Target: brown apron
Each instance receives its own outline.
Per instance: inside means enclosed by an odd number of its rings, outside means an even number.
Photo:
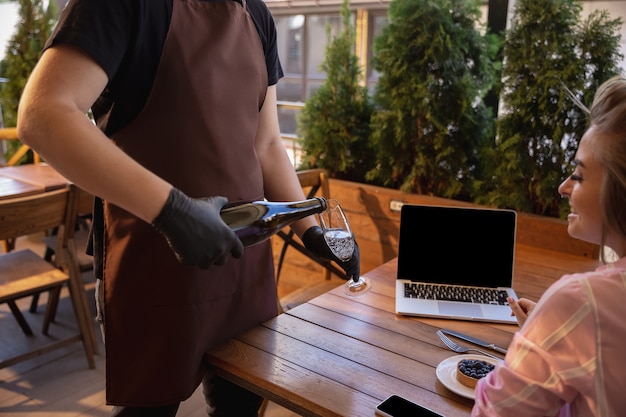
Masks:
[[[154,406],[174,403],[188,398],[199,384],[206,369],[203,359],[205,351],[253,326],[263,322],[277,314],[273,262],[269,243],[248,247],[240,260],[230,258],[225,266],[214,266],[206,270],[180,264],[162,236],[149,225],[116,206],[105,202],[104,273],[104,311],[106,346],[106,394],[108,404],[132,406]],[[195,0],[174,0],[172,19],[151,94],[142,112],[133,122],[112,137],[119,147],[144,166],[192,197],[222,195],[233,201],[261,199],[264,194],[262,173],[254,148],[259,115],[267,89],[267,73],[262,45],[254,25],[244,6],[234,1],[206,2]]]

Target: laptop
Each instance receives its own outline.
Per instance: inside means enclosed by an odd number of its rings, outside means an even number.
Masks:
[[[517,323],[506,300],[508,296],[518,299],[512,287],[517,216],[514,210],[483,208],[450,207],[404,204],[401,209],[398,264],[396,287],[396,313],[404,315],[503,323]]]

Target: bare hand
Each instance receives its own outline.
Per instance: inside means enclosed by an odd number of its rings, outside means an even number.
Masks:
[[[530,314],[535,307],[537,303],[525,298],[520,298],[519,300],[515,300],[510,297],[507,300],[512,311],[511,315],[516,317],[517,320],[520,327],[524,324]]]

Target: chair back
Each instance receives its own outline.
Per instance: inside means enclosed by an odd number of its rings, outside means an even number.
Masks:
[[[55,315],[62,286],[67,283],[79,329],[79,334],[65,339],[55,340],[34,348],[5,360],[0,360],[0,369],[24,360],[33,358],[54,349],[62,348],[70,342],[82,341],[89,367],[95,368],[93,355],[97,350],[97,344],[93,330],[91,314],[85,297],[85,293],[74,252],[74,243],[71,238],[76,222],[78,188],[73,185],[65,188],[17,198],[0,200],[0,240],[16,238],[57,228],[63,237],[61,248],[64,261],[64,268],[60,269],[46,261],[29,249],[24,249],[0,254],[0,303],[7,303],[25,335],[34,336],[32,331],[16,302],[27,296],[37,296],[44,291],[50,291],[43,321],[42,333],[47,336],[49,326]]]
[[[77,187],[76,187],[77,198],[76,196],[77,204],[76,212],[78,216],[86,215],[91,215],[93,211],[94,199],[94,195]]]
[[[58,226],[67,226],[71,221],[74,210],[73,195],[68,187],[63,189],[41,193],[20,198],[0,200],[0,241],[45,231]]]
[[[330,191],[327,171],[323,169],[309,169],[307,170],[301,170],[296,172],[301,186],[305,192],[307,198],[311,198],[318,194],[326,199],[330,198]]]
[[[88,245],[90,236],[90,224],[93,210],[94,196],[72,184],[71,187],[74,194],[74,210],[72,213],[74,221],[71,229],[63,232],[59,232],[57,236],[48,236],[43,239],[51,253],[46,253],[46,259],[51,261],[52,253],[56,255],[56,263],[62,265],[65,263],[64,256],[65,250],[68,246],[69,240],[73,240],[74,248],[72,251],[75,257],[81,273],[88,271],[93,270],[93,257],[85,252]]]

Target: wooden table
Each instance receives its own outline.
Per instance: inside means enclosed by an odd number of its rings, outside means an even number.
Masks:
[[[0,199],[15,198],[62,188],[68,186],[70,182],[50,166],[42,163],[43,164],[28,164],[16,166],[4,167],[0,167]]]
[[[0,200],[5,199],[27,196],[33,194],[39,193],[43,191],[40,187],[27,183],[12,178],[1,176],[0,174]],[[0,167],[0,172],[2,169]]]
[[[10,166],[0,167],[0,200],[5,199],[17,198],[58,189],[69,186],[70,182],[53,168],[45,163],[39,164],[27,164],[16,166]],[[0,242],[1,249],[6,252],[13,249],[15,244],[14,240]]]
[[[229,341],[207,354],[207,359],[220,375],[304,416],[373,416],[375,406],[390,394],[398,394],[449,417],[469,415],[473,402],[450,391],[437,379],[435,371],[438,363],[456,354],[446,349],[435,333],[439,328],[445,327],[474,335],[503,346],[508,346],[518,326],[512,325],[437,319],[403,317],[395,314],[395,281],[397,264],[395,259],[365,274],[373,283],[372,291],[359,298],[349,298],[338,288],[289,311]],[[595,269],[599,262],[586,258],[517,245],[514,287],[520,296],[537,299],[549,285],[565,273]]]
[[[8,178],[37,187],[43,191],[49,191],[62,188],[67,186],[71,183],[48,164],[42,163],[40,164],[27,164],[15,166],[0,167],[0,178]]]

